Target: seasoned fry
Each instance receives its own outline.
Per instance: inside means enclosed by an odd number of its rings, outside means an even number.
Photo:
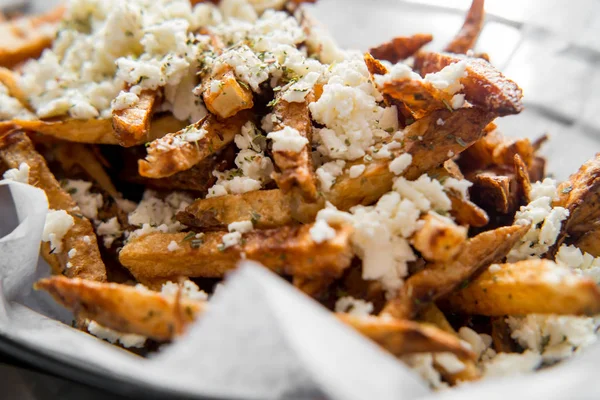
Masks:
[[[458,162],[463,171],[471,171],[486,168],[493,165],[501,165],[506,166],[513,165],[515,155],[519,155],[526,165],[531,165],[537,148],[526,138],[510,138],[503,135],[497,130],[493,130],[487,134],[467,150],[462,153]]]
[[[430,352],[450,352],[462,357],[473,359],[474,355],[470,350],[466,349],[457,338],[431,325],[420,324],[413,321],[371,316],[356,316],[340,313],[336,313],[337,318],[372,340],[394,355],[399,356],[415,353]]]
[[[491,264],[502,260],[514,245],[528,230],[530,226],[519,226],[515,225],[500,228],[482,233],[468,240],[463,247],[460,254],[453,260],[445,263],[429,264],[421,271],[409,277],[401,288],[397,297],[389,302],[382,312],[390,314],[396,318],[408,318],[415,315],[428,304],[450,293],[461,285],[468,283],[472,276],[477,274],[480,270]]]
[[[276,229],[262,231],[256,230],[243,235],[243,239],[240,243],[227,248],[222,245],[224,232],[207,232],[202,237],[197,239],[187,233],[151,233],[132,240],[124,246],[119,255],[120,262],[136,277],[168,277],[173,275],[195,277],[223,277],[225,273],[235,268],[244,253],[245,258],[259,262],[268,268],[280,274],[308,277],[328,277],[337,278],[350,264],[353,255],[348,238],[352,231],[351,227],[345,226],[336,227],[336,238],[320,243],[315,243],[309,232],[311,225],[287,226]],[[174,251],[169,251],[168,246],[173,240],[180,247]]]
[[[294,276],[292,282],[295,287],[307,295],[311,297],[316,299],[320,299],[328,294],[326,293],[334,280],[330,278],[326,277],[312,278],[308,278],[300,276]]]
[[[594,315],[600,313],[600,291],[592,280],[573,273],[567,268],[557,267],[552,261],[535,259],[518,262],[513,264],[502,264],[498,268],[488,269],[466,287],[446,298],[447,306],[454,311],[473,314],[492,316],[536,314],[579,315]]]
[[[521,112],[523,107],[521,102],[522,92],[518,85],[506,77],[485,60],[463,57],[453,54],[424,52],[420,52],[415,55],[415,69],[419,70],[422,75],[439,71],[448,65],[463,60],[467,62],[466,70],[467,76],[461,79],[464,89],[466,100],[489,111],[493,111],[499,116],[505,116]]]
[[[413,245],[427,261],[436,262],[441,262],[448,261],[454,258],[461,249],[462,244],[467,238],[467,229],[457,225],[451,220],[433,213],[430,213],[423,218],[424,224],[413,236]]]
[[[464,23],[460,30],[450,43],[446,47],[444,51],[451,53],[466,54],[468,50],[472,49],[475,45],[482,29],[485,15],[484,8],[484,0],[473,0],[471,6]]]
[[[60,252],[52,250],[47,242],[42,245],[42,255],[52,267],[55,273],[62,273],[69,277],[78,277],[91,280],[106,281],[106,270],[101,258],[93,229],[89,220],[81,215],[79,209],[69,194],[63,190],[48,168],[46,162],[40,154],[36,152],[30,139],[22,132],[15,131],[1,138],[0,147],[0,159],[10,168],[18,168],[21,163],[29,164],[29,183],[43,190],[46,194],[50,210],[66,210],[73,218],[74,224],[63,238],[63,248]],[[67,254],[71,249],[75,249],[75,254],[68,258]],[[88,237],[87,241],[83,237]]]
[[[0,23],[0,66],[7,67],[12,67],[28,59],[37,57],[41,54],[43,50],[51,45],[54,36],[54,32],[65,10],[64,6],[60,6],[44,14],[31,17],[24,17]]]
[[[130,286],[113,283],[101,283],[77,278],[69,279],[62,277],[53,277],[40,280],[34,285],[37,290],[45,290],[53,296],[55,300],[81,317],[93,320],[106,327],[122,332],[143,335],[158,341],[167,341],[183,333],[186,325],[190,323],[206,309],[206,303],[199,301],[194,301],[183,298],[178,299],[145,289],[140,289]]]
[[[107,119],[94,119],[88,120],[66,119],[55,121],[27,120],[17,120],[4,122],[3,124],[19,127],[23,129],[33,131],[67,141],[85,143],[108,144],[118,144],[112,126],[111,121]]]
[[[471,358],[460,357],[460,361],[464,364],[464,370],[455,373],[451,373],[447,371],[440,365],[436,363],[436,368],[448,382],[454,385],[458,384],[459,382],[474,381],[481,378],[481,373]],[[441,310],[436,305],[432,303],[420,312],[418,319],[423,322],[429,323],[434,325],[443,331],[452,335],[458,338],[458,334],[450,324]]]
[[[474,227],[482,227],[488,224],[489,218],[486,212],[474,203],[469,200],[464,199],[460,194],[453,190],[448,190],[447,194],[452,203],[452,207],[450,213],[457,223],[462,225],[466,225]]]
[[[113,111],[112,121],[112,125],[119,144],[127,147],[135,145],[148,140],[150,129],[150,125],[154,108],[158,95],[157,91],[147,90],[143,90],[139,96],[139,100],[134,106],[127,108]]]
[[[14,72],[9,69],[0,66],[0,82],[7,88],[10,95],[15,98],[25,107],[29,107],[27,97],[18,84]]]
[[[236,134],[240,132],[241,128],[249,119],[249,115],[245,113],[240,113],[233,117],[222,121],[211,115],[204,119],[176,133],[171,133],[158,140],[151,142],[147,150],[148,154],[145,160],[140,160],[138,164],[139,175],[156,179],[170,176],[178,172],[186,170],[208,157],[232,142]]]
[[[584,234],[575,242],[575,245],[584,252],[588,253],[595,257],[600,257],[600,227],[589,231]]]
[[[405,136],[404,150],[412,155],[412,163],[402,174],[408,179],[415,179],[429,170],[438,166],[448,159],[450,154],[459,154],[479,138],[485,125],[494,117],[478,108],[465,108],[452,112],[445,110],[438,110],[408,126]],[[366,205],[371,204],[392,188],[392,182],[395,175],[389,170],[389,160],[377,160],[368,164],[363,174],[356,178],[352,178],[345,174],[339,177],[329,192],[325,193],[326,199],[340,209],[346,210],[355,205],[360,204]],[[445,121],[443,126],[437,125],[437,120],[441,118]],[[422,140],[417,139],[422,136]]]
[[[209,111],[223,119],[231,117],[243,110],[253,108],[253,99],[252,92],[246,83],[237,80],[232,70],[225,69],[222,73],[218,74],[204,84],[203,96],[204,102]]]
[[[472,197],[475,202],[487,210],[493,210],[503,214],[508,214],[515,211],[517,206],[517,182],[513,174],[498,174],[494,171],[483,171],[476,174],[471,180],[473,183],[471,190]]]
[[[384,94],[403,103],[413,114],[415,118],[419,119],[434,111],[447,108],[452,99],[452,95],[436,88],[429,82],[407,78],[403,79],[396,79],[390,82],[386,82],[380,89]]]
[[[529,203],[531,199],[531,191],[532,187],[528,169],[523,160],[519,154],[515,154],[514,158],[515,174],[518,190],[518,204],[520,205]]]
[[[377,59],[389,61],[393,63],[406,59],[414,54],[422,47],[433,40],[433,36],[430,34],[416,34],[411,36],[402,36],[393,38],[392,40],[370,49],[369,53]]]
[[[309,102],[308,99],[303,102],[288,102],[280,98],[273,110],[273,115],[278,121],[275,125],[273,130],[278,131],[288,127],[292,128],[298,131],[301,136],[308,139],[308,143],[300,152],[286,151],[273,151],[273,158],[275,164],[280,171],[273,173],[273,178],[283,193],[293,193],[296,189],[304,199],[309,202],[314,202],[317,198],[317,193],[316,180],[312,163],[311,150],[310,144],[312,141],[312,125],[308,106]]]

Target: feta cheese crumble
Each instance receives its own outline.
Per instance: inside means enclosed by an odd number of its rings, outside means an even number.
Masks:
[[[180,247],[177,243],[176,241],[171,241],[168,245],[167,247],[168,251],[172,252],[177,250],[181,248]]]
[[[412,155],[408,153],[404,153],[395,158],[389,165],[389,170],[396,175],[400,175],[409,167],[412,162]]]
[[[326,221],[322,220],[317,220],[314,224],[309,230],[310,235],[314,242],[319,244],[326,241],[336,238],[336,232]]]
[[[28,164],[23,162],[19,166],[18,168],[13,168],[8,170],[3,174],[3,178],[6,179],[28,184],[29,178],[29,174],[30,168]]]
[[[70,180],[68,179],[62,182],[63,187],[71,196],[78,206],[81,211],[81,214],[87,218],[93,220],[97,219],[98,209],[103,206],[103,199],[101,194],[89,192],[92,186],[91,182],[80,180]]]
[[[46,242],[50,242],[50,247],[57,252],[62,252],[62,239],[75,223],[73,217],[63,210],[54,210],[50,209],[47,214],[42,235],[42,241]]]
[[[141,227],[140,228],[128,233],[128,240],[149,233],[157,231],[166,232],[177,232],[182,230],[183,226],[175,217],[177,212],[184,210],[193,200],[189,195],[177,192],[173,192],[166,196],[163,200],[157,197],[155,192],[149,189],[144,192],[142,199],[134,211],[129,214],[128,219],[129,224]]]
[[[349,296],[345,296],[338,299],[335,305],[335,312],[343,313],[347,313],[351,315],[358,316],[365,316],[371,314],[374,309],[373,303],[369,302]]]
[[[96,229],[96,233],[103,238],[103,243],[106,248],[110,248],[115,240],[121,236],[122,232],[121,227],[118,221],[117,217],[113,217],[106,221],[98,223]]]
[[[273,151],[285,151],[297,153],[303,150],[308,143],[308,139],[300,134],[298,130],[288,126],[284,126],[283,129],[269,133],[266,137],[273,140]]]
[[[199,287],[191,280],[187,279],[180,285],[176,283],[169,281],[163,284],[161,288],[161,294],[166,296],[175,297],[181,288],[181,296],[190,300],[202,301],[206,301],[208,297],[207,293],[199,289]]]
[[[140,335],[128,333],[122,333],[103,326],[94,321],[89,321],[88,324],[87,329],[89,333],[101,339],[103,339],[111,343],[119,343],[127,348],[142,348],[148,338]]]

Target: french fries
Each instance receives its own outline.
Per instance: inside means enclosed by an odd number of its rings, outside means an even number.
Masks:
[[[461,286],[468,284],[471,277],[492,263],[503,260],[509,251],[528,230],[530,226],[520,226],[516,225],[500,228],[479,234],[467,241],[456,258],[448,262],[428,265],[421,271],[409,277],[399,292],[398,297],[388,302],[382,313],[398,318],[411,318],[430,303],[450,293]]]
[[[600,292],[594,281],[575,274],[566,268],[558,267],[548,260],[525,260],[512,264],[501,264],[494,268],[489,268],[464,288],[452,294],[445,300],[450,308],[455,311],[470,314],[493,316],[537,314],[582,315],[594,315],[600,313]]]
[[[471,6],[464,23],[460,30],[450,43],[446,47],[444,51],[451,53],[465,54],[474,47],[483,25],[485,12],[484,9],[484,0],[473,0]]]
[[[393,63],[397,63],[399,61],[404,60],[416,53],[419,49],[433,40],[433,36],[430,34],[416,34],[408,37],[402,36],[394,38],[390,41],[382,44],[369,50],[370,54],[377,59],[382,60],[386,60]]]
[[[301,226],[285,226],[277,229],[261,231],[257,230],[244,234],[241,244],[225,248],[223,244],[224,232],[208,232],[196,239],[194,233],[151,233],[132,240],[124,246],[119,255],[120,262],[135,276],[156,278],[173,276],[206,277],[223,277],[225,273],[235,268],[237,263],[242,257],[262,263],[265,267],[282,274],[309,277],[338,277],[350,264],[353,254],[349,241],[352,230],[349,226],[337,226],[335,238],[316,244],[309,232],[311,225]],[[168,246],[172,241],[179,244],[177,250],[169,251]]]
[[[112,283],[101,283],[78,278],[70,279],[63,277],[53,277],[39,280],[35,285],[35,289],[47,291],[60,303],[81,317],[93,320],[106,327],[122,332],[143,335],[158,341],[167,341],[184,332],[185,327],[204,311],[206,306],[204,302],[166,296],[147,289]]]
[[[423,218],[424,224],[415,234],[413,238],[413,245],[427,261],[436,262],[442,262],[450,260],[455,257],[460,250],[463,243],[467,238],[467,228],[458,226],[446,218],[435,214],[428,214]]]
[[[63,190],[50,171],[43,157],[36,152],[31,141],[23,132],[15,131],[1,138],[0,145],[0,159],[10,168],[18,168],[23,162],[29,166],[29,184],[38,187],[46,193],[50,209],[67,211],[73,219],[73,225],[65,235],[63,239],[63,251],[54,251],[47,242],[42,247],[42,255],[51,266],[55,273],[62,273],[71,278],[77,277],[97,281],[106,281],[106,270],[100,255],[95,235],[91,224],[88,219],[81,215],[79,209],[69,194]],[[67,253],[72,249],[76,250],[70,257]]]
[[[150,129],[150,125],[153,112],[158,95],[156,91],[144,90],[139,94],[139,100],[134,106],[119,110],[113,110],[112,125],[119,144],[128,147],[138,144],[143,141],[147,141]]]
[[[249,115],[245,113],[240,113],[233,117],[222,121],[212,115],[175,133],[171,133],[150,143],[147,157],[138,163],[139,175],[154,178],[164,178],[189,169],[201,161],[205,159],[232,142],[236,134],[240,132],[241,128],[249,119]]]
[[[222,119],[232,117],[242,110],[253,108],[253,101],[252,92],[248,86],[242,82],[237,80],[234,74],[231,70],[227,69],[221,74],[207,81],[204,87],[203,96],[207,109]]]

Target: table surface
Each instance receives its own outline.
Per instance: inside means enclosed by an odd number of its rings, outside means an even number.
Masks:
[[[487,18],[476,51],[488,52],[491,61],[524,89],[526,111],[518,116],[500,119],[498,124],[504,133],[535,138],[548,132],[553,140],[544,150],[550,170],[559,178],[564,179],[600,149],[600,0],[486,0]],[[430,47],[439,49],[460,27],[471,0],[320,0],[313,12],[330,30],[343,47],[365,50],[395,36],[423,32],[431,32],[435,39]],[[71,381],[44,374],[18,360],[0,353],[0,384],[3,398],[12,399],[125,399]],[[58,0],[38,0],[31,3],[33,11],[38,12],[57,4]],[[18,2],[23,0],[0,0],[0,6]]]

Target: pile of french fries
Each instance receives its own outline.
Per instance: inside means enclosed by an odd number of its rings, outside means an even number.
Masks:
[[[441,53],[422,49],[433,38],[426,34],[394,38],[363,55],[373,91],[380,93],[379,105],[395,110],[398,122],[391,134],[375,139],[371,154],[347,160],[327,187],[317,173],[321,165],[335,158],[314,159],[320,139],[312,136],[324,123],[315,121],[311,105],[320,100],[327,82],[317,81],[301,101],[285,101],[285,91],[264,87],[256,92],[231,67],[199,68],[194,75],[197,98],[208,110],[204,118],[189,123],[160,108],[165,96],[161,88],[142,90],[135,105],[113,110],[111,118],[76,119],[69,117],[9,119],[0,122],[0,164],[6,178],[28,169],[25,182],[45,191],[51,212],[63,211],[73,220],[58,245],[44,240],[40,253],[52,268],[53,276],[35,283],[76,315],[76,326],[86,331],[92,323],[122,334],[138,334],[144,343],[173,341],[211,305],[206,296],[190,295],[189,287],[209,292],[243,259],[257,261],[333,311],[335,317],[412,366],[427,360],[442,381],[450,385],[482,378],[489,360],[504,353],[518,356],[524,349],[505,319],[537,314],[583,318],[600,314],[600,292],[595,281],[568,265],[567,250],[578,250],[592,266],[600,255],[600,155],[592,160],[547,195],[543,157],[537,154],[546,137],[534,142],[502,136],[493,120],[522,111],[520,87],[496,69],[487,55],[472,53],[484,21],[483,0],[474,0],[461,30]],[[410,248],[393,284],[367,273],[368,251],[357,238],[364,233],[356,222],[360,212],[375,212],[393,197],[417,205],[413,231],[391,234]],[[35,116],[36,110],[18,83],[23,64],[53,45],[40,31],[19,36],[15,26],[59,23],[65,12],[64,6],[46,15],[1,22],[2,29],[13,36],[0,40],[0,79],[11,99]],[[239,153],[248,121],[254,122],[256,132],[250,144],[272,169],[256,190],[217,193],[215,184],[236,177],[233,161]],[[172,222],[178,229],[158,229],[154,221],[131,222],[145,190],[165,204],[175,193],[183,198],[172,211]],[[459,79],[460,99],[424,77],[460,64],[465,68]],[[277,141],[258,128],[267,115],[273,133],[292,127],[302,140],[299,152],[277,147]],[[302,1],[280,1],[276,4],[309,35],[319,27],[303,12]],[[82,195],[67,182],[85,180],[100,205],[93,217],[83,209]],[[558,220],[528,218],[528,210],[548,196],[547,215],[563,210]],[[210,37],[214,54],[239,44],[225,42],[209,25],[195,33]],[[294,45],[333,69],[320,48],[308,41]],[[489,338],[485,351],[475,349],[467,334]],[[440,200],[417,188],[422,183],[444,191]],[[410,65],[419,78],[393,73],[399,65]],[[243,2],[262,14],[261,1]]]

